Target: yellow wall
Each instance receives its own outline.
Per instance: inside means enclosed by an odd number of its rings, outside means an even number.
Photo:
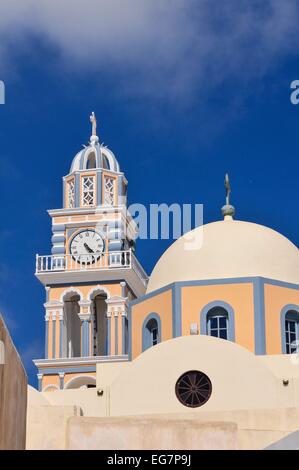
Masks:
[[[75,215],[67,216],[57,216],[53,217],[53,223],[56,224],[65,224],[75,222],[97,221],[101,221],[102,219],[109,220],[114,220],[115,218],[119,219],[119,212],[110,214],[108,213],[101,213],[97,214],[94,212],[95,210],[91,205],[90,207],[90,214],[74,216]]]
[[[248,283],[200,286],[190,286],[182,287],[182,336],[186,335],[190,335],[190,327],[191,323],[197,323],[200,332],[200,314],[203,308],[211,302],[217,301],[222,301],[227,303],[234,309],[235,325],[235,341],[240,345],[255,353],[254,330],[254,298],[253,283]],[[154,312],[160,315],[162,328],[162,341],[173,337],[172,324],[172,289],[145,300],[139,304],[132,306],[132,357],[133,359],[142,352],[142,328],[143,322],[149,313]]]
[[[60,385],[59,374],[55,374],[51,375],[44,375],[42,379],[42,389],[43,389],[49,385],[54,385],[60,388]],[[71,380],[74,378],[82,375],[87,376],[96,377],[96,372],[85,372],[77,373],[79,372],[75,373],[66,373],[64,377],[64,385],[65,385]]]
[[[42,378],[42,389],[43,389],[49,385],[56,385],[59,389],[59,375],[57,374],[53,375],[44,375]]]
[[[266,350],[267,354],[282,354],[281,329],[281,311],[283,307],[289,304],[295,304],[299,306],[299,291],[294,289],[267,284],[265,284],[265,319],[266,341]]]
[[[145,318],[151,313],[156,313],[161,317],[162,341],[172,338],[172,291],[170,288],[169,290],[145,300],[139,304],[133,305],[131,310],[132,326],[132,359],[142,353],[142,326]]]
[[[90,284],[86,285],[74,286],[74,289],[82,293],[83,299],[87,299],[89,292],[93,289],[97,287],[97,285],[102,286],[104,290],[107,290],[111,296],[121,296],[121,287],[119,282],[112,284],[105,284],[101,285],[101,283],[97,284]],[[66,286],[62,287],[54,287],[50,288],[49,295],[49,301],[56,301],[54,300],[60,301],[61,296],[65,290],[66,291],[72,287],[70,286]]]
[[[238,284],[213,285],[203,286],[188,286],[182,288],[182,335],[190,335],[190,323],[197,323],[200,330],[200,314],[203,308],[209,303],[215,301],[222,301],[230,304],[234,311],[235,319],[235,342],[253,352],[255,351],[254,338],[254,304],[253,283],[240,283]]]

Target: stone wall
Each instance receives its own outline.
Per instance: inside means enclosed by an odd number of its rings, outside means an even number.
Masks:
[[[142,450],[220,450],[237,450],[237,425],[233,423],[205,423],[190,419],[172,420],[168,418],[132,417],[122,418],[97,418],[73,417],[68,420],[66,447],[69,450],[131,450],[135,449]]]
[[[27,396],[27,376],[19,356],[17,352],[1,315],[0,316],[0,342],[2,342],[1,350],[2,350],[0,365],[0,450],[6,449],[15,450],[25,448],[26,432],[26,418]]]

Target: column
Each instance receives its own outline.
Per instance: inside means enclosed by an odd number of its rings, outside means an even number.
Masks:
[[[110,356],[111,354],[111,311],[108,311],[108,309],[106,314],[107,320],[107,348],[106,352],[107,356]]]
[[[103,203],[102,200],[102,170],[98,170],[100,171],[97,171],[97,206],[101,205]]]
[[[126,299],[126,283],[127,282],[124,281],[120,282],[121,290],[121,295],[123,299]]]
[[[91,335],[90,333],[91,329],[90,325],[91,321],[91,302],[84,300],[79,302],[80,310],[79,317],[82,323],[81,324],[81,357],[87,357],[92,355],[91,348]]]
[[[126,331],[127,327],[126,329],[127,312],[124,310],[121,315],[122,323],[122,352],[121,350],[122,355],[124,355],[128,354],[128,353],[126,345],[126,338],[128,338],[128,331]]]
[[[119,335],[118,320],[119,320],[118,309],[115,309],[114,312],[114,337],[115,341],[114,352],[115,355],[118,355],[118,333]]]
[[[38,381],[38,390],[41,391],[42,391],[42,382],[43,374],[38,373],[37,375]]]
[[[63,318],[63,303],[58,301],[48,301],[44,305],[46,311],[45,316],[45,323],[46,321],[45,330],[45,358],[52,358],[59,357],[59,349],[56,348],[56,343],[59,338],[60,330],[61,322],[60,324],[56,323],[56,319],[61,321]],[[52,354],[49,352],[52,351]]]
[[[108,355],[123,355],[123,324],[122,315],[126,315],[126,298],[119,296],[115,296],[106,300],[107,306],[107,334],[108,338],[107,338],[109,346]]]
[[[64,311],[63,306],[58,310],[59,328],[59,358],[62,358],[65,354],[66,349],[65,346],[64,323]]]
[[[64,387],[64,381],[65,373],[63,372],[59,372],[59,381],[60,389],[62,390]]]
[[[56,358],[56,311],[53,311],[52,314],[52,357],[53,359]]]
[[[108,308],[107,311],[106,315],[107,321],[107,332],[106,345],[107,343],[106,354],[107,356],[111,355],[111,312]]]
[[[82,357],[86,357],[90,356],[90,327],[91,315],[79,315],[81,322],[82,322],[81,327],[81,355]]]
[[[45,358],[46,360],[49,356],[49,328],[50,312],[46,310],[45,319]]]
[[[128,333],[126,330],[127,311],[126,307],[127,299],[127,286],[126,282],[122,281],[123,282],[120,282],[121,289],[121,293],[123,300],[123,301],[120,314],[121,318],[121,350],[119,350],[119,354],[126,355],[128,352],[126,346],[126,337],[128,337]]]

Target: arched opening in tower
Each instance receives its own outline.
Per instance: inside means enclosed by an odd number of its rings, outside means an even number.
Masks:
[[[71,295],[64,300],[64,339],[63,343],[64,349],[62,352],[63,357],[81,357],[81,322],[79,316],[80,309],[79,302],[80,298],[79,295]]]
[[[93,356],[106,356],[108,353],[108,344],[107,305],[106,303],[107,295],[103,293],[97,293],[92,300],[93,324]]]

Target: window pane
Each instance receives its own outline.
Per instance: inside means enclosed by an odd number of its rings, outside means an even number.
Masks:
[[[226,317],[219,317],[219,327],[222,328],[226,328],[227,321]]]
[[[292,340],[296,339],[296,332],[294,331],[295,332],[291,331],[289,333],[290,337]]]
[[[287,354],[291,354],[297,351],[297,341],[299,340],[298,335],[298,328],[299,316],[298,318],[298,323],[296,320],[290,319],[286,319],[285,323],[286,351]]]
[[[225,339],[227,339],[227,330],[225,329],[221,329],[220,332],[220,338]]]
[[[226,339],[228,338],[228,314],[225,309],[221,307],[217,307],[210,310],[207,317],[208,321],[207,328],[208,326],[208,332],[211,336]]]
[[[151,332],[152,340],[152,345],[156,345],[158,342],[158,330],[157,328],[153,328]]]

